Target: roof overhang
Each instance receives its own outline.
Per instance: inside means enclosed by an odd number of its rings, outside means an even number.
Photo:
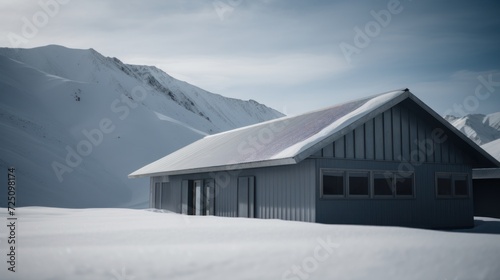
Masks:
[[[297,164],[298,162],[293,158],[284,158],[286,159],[281,159],[261,161],[243,163],[222,165],[223,166],[218,166],[199,168],[169,171],[160,172],[152,173],[140,173],[136,174],[135,172],[128,175],[128,178],[135,178],[155,176],[166,176],[181,175],[199,173],[208,173],[227,172],[236,170],[256,168],[264,167],[268,167],[288,165]]]

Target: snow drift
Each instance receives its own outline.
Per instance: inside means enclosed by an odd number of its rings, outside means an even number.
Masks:
[[[153,279],[284,279],[289,280],[324,279],[500,279],[500,250],[499,219],[479,219],[477,228],[462,233],[391,227],[341,225],[328,225],[288,221],[202,216],[190,216],[156,211],[125,209],[61,209],[38,207],[26,207],[18,210],[17,215],[22,223],[17,232],[20,242],[16,251],[18,261],[15,273],[7,271],[7,262],[2,262],[0,269],[0,279],[11,280],[72,279],[112,280]],[[6,245],[6,229],[4,225],[0,230],[0,244]],[[480,234],[476,232],[488,232],[497,234]],[[0,209],[3,214],[7,209]]]

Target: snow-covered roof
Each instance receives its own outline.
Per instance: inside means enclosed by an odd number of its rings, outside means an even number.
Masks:
[[[417,102],[422,108],[430,113],[459,136],[473,146],[478,146],[455,129],[446,121],[407,90],[403,89],[384,93],[311,112],[296,116],[281,118],[212,135],[207,136],[131,173],[128,177],[171,175],[219,171],[282,165],[295,164],[310,156],[329,143],[334,141],[363,123],[408,98]],[[478,147],[477,150],[490,159],[494,160],[491,156]]]

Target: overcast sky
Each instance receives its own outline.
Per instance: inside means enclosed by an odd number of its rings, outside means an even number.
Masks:
[[[357,98],[406,87],[441,114],[488,113],[500,111],[500,0],[462,1],[403,0],[357,1],[273,0],[156,0],[146,1],[118,0],[114,1],[80,0],[1,0],[0,5],[0,46],[29,48],[51,44],[83,49],[93,48],[104,55],[118,58],[125,63],[155,65],[174,77],[188,82],[215,93],[246,100],[253,99],[288,114],[296,114]],[[26,29],[28,24],[35,24],[36,32]],[[45,10],[39,3],[51,3]]]

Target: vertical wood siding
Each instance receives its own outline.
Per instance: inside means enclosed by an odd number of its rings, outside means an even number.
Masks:
[[[162,201],[164,208],[181,214],[181,197],[182,181],[191,180],[214,179],[215,185],[215,216],[238,217],[238,177],[251,176],[255,178],[255,184],[254,205],[256,218],[292,220],[315,222],[315,207],[316,197],[315,189],[316,183],[315,160],[307,159],[299,164],[294,165],[221,172],[170,176],[170,185],[172,197]]]
[[[440,143],[433,140],[432,133],[437,128],[442,128],[442,125],[418,112],[404,104],[400,104],[380,114],[323,148],[321,152],[314,155],[314,157],[345,159],[381,160],[386,161],[401,161],[435,163],[448,163],[457,164],[471,162],[466,153],[456,145],[456,136],[451,135],[447,141]]]
[[[467,198],[437,198],[435,187],[435,172],[449,172],[466,173],[471,178],[471,166],[456,164],[435,164],[425,163],[414,167],[415,181],[415,198],[349,198],[327,199],[320,198],[320,192],[319,179],[316,188],[316,221],[322,223],[358,224],[377,225],[391,225],[430,228],[456,228],[473,226],[473,205],[472,196]],[[317,176],[320,177],[320,168],[330,168],[346,170],[398,171],[399,163],[395,162],[385,162],[327,159],[317,159]],[[473,183],[469,179],[469,187]]]

